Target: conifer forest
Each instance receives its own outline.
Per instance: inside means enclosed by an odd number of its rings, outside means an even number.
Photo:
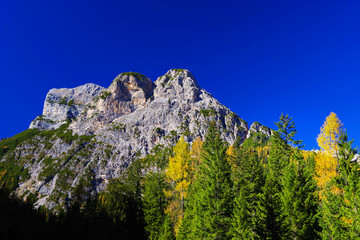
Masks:
[[[45,208],[33,209],[31,199],[24,202],[9,195],[10,182],[1,181],[1,219],[0,232],[2,239],[35,236],[39,239],[66,239],[70,238],[87,239],[184,239],[360,239],[360,215],[358,211],[360,203],[360,171],[357,152],[352,146],[345,129],[335,113],[331,113],[326,119],[317,138],[319,150],[313,151],[303,150],[302,141],[296,138],[297,131],[293,119],[287,115],[282,115],[276,125],[278,130],[273,130],[270,139],[264,139],[256,135],[240,145],[230,145],[221,139],[216,124],[211,124],[205,139],[197,138],[191,143],[185,142],[184,137],[180,137],[174,146],[158,146],[146,157],[136,159],[120,178],[110,181],[105,190],[94,197],[84,199],[85,192],[75,191],[76,197],[67,210],[55,212]],[[1,148],[7,147],[4,139]],[[7,171],[2,171],[1,176],[5,175]]]

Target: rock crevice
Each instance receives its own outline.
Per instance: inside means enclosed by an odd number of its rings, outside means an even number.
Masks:
[[[71,89],[51,89],[45,99],[43,114],[32,121],[30,128],[40,130],[44,134],[35,137],[27,149],[17,149],[26,159],[33,159],[26,165],[30,177],[19,185],[17,193],[20,197],[27,191],[41,194],[37,204],[49,207],[54,207],[54,199],[61,201],[71,197],[71,191],[82,182],[91,177],[94,181],[87,191],[98,192],[104,189],[108,180],[117,177],[139,156],[145,156],[156,144],[173,145],[180,136],[185,136],[186,140],[190,142],[197,137],[204,139],[210,124],[215,123],[220,131],[221,137],[230,144],[243,142],[253,129],[257,131],[266,131],[260,127],[252,126],[249,131],[248,124],[236,114],[220,103],[209,93],[200,87],[193,75],[187,70],[173,69],[153,82],[145,76],[137,73],[123,73],[117,76],[107,88],[92,84],[87,84]]]

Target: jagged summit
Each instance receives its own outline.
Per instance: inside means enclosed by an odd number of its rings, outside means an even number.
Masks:
[[[29,194],[35,194],[39,195],[36,205],[46,205],[49,209],[61,204],[72,198],[72,189],[87,181],[86,191],[95,193],[103,190],[109,179],[116,178],[138,157],[145,156],[158,144],[167,145],[173,145],[181,135],[189,142],[198,137],[204,138],[211,123],[215,123],[220,131],[221,137],[231,144],[235,143],[239,144],[243,143],[249,133],[248,124],[235,113],[220,103],[209,93],[198,85],[197,81],[190,71],[182,69],[171,69],[165,75],[161,76],[154,82],[144,75],[132,72],[119,74],[111,83],[109,87],[105,88],[94,84],[87,84],[71,89],[51,89],[45,99],[43,114],[31,122],[30,129],[37,134],[15,150],[14,154],[19,157],[17,161],[29,173],[27,178],[20,181],[15,193],[24,198]],[[263,132],[260,126],[251,126],[251,132]],[[13,155],[5,155],[1,161],[13,161]]]
[[[198,88],[200,88],[195,78],[191,72],[189,70],[185,69],[171,69],[163,76],[167,76],[171,78],[177,78],[175,79],[179,80],[179,85],[185,85],[186,87],[186,84],[183,84],[183,81],[189,85],[187,86],[194,85]]]
[[[94,84],[87,84],[71,89],[64,88],[58,89],[51,89],[47,95],[44,105],[43,115],[38,117],[30,124],[30,128],[47,129],[56,129],[70,119],[77,119],[78,117],[83,121],[88,120],[94,127],[86,126],[90,129],[89,133],[93,133],[105,124],[108,124],[118,117],[129,114],[139,108],[144,107],[152,101],[166,98],[171,99],[180,99],[189,103],[199,101],[200,99],[201,88],[190,71],[183,69],[171,69],[164,75],[159,77],[154,83],[147,77],[139,73],[129,72],[119,74],[112,82],[108,88],[104,88]],[[76,126],[81,134],[86,134],[78,123]],[[204,91],[206,95],[211,96],[211,95]],[[94,120],[90,120],[96,116]]]
[[[93,98],[98,96],[103,92],[104,88],[98,85],[92,83],[88,83],[74,88],[70,88],[52,89],[47,93],[43,109],[43,114],[32,121],[30,125],[29,129],[37,128],[41,130],[48,129],[54,129],[59,128],[62,124],[66,123],[67,119],[73,119],[77,117],[83,110],[85,106],[91,102]]]
[[[246,138],[250,138],[254,133],[260,133],[264,135],[265,137],[270,138],[270,137],[272,134],[272,130],[269,128],[257,122],[253,122],[255,123],[252,123],[249,130]]]
[[[154,91],[154,97],[166,97],[183,99],[187,101],[194,102],[200,100],[199,96],[201,92],[201,88],[198,84],[195,78],[188,70],[177,69],[170,70],[164,75],[158,78],[155,82],[156,87]]]
[[[151,97],[154,85],[150,78],[138,73],[130,72],[126,73],[121,73],[113,80],[112,84],[108,87],[108,91],[117,93],[117,96],[123,100],[127,101],[131,100],[132,95],[135,97],[139,95],[146,98]]]

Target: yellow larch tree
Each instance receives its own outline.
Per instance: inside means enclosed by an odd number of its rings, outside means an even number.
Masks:
[[[200,161],[200,158],[202,150],[202,146],[203,142],[201,138],[201,137],[198,136],[197,139],[196,137],[192,144],[191,153],[190,153],[192,157],[198,161]]]
[[[184,200],[187,196],[187,191],[191,181],[190,178],[191,167],[190,165],[191,157],[189,147],[189,145],[182,136],[174,148],[174,156],[169,158],[169,164],[166,170],[165,175],[166,180],[170,185],[170,189],[164,190],[166,196],[169,200],[169,202],[165,212],[169,214],[174,227],[175,233],[178,233],[178,228],[181,222],[183,217],[184,207]]]
[[[235,150],[233,146],[234,145],[230,145],[227,150],[227,155],[230,157],[235,157]]]
[[[230,145],[227,149],[226,154],[227,152],[228,157],[228,161],[230,164],[233,170],[235,168],[234,163],[235,165],[234,161],[235,155],[236,155],[235,150],[233,146],[234,145]]]
[[[192,158],[191,167],[192,173],[191,171],[192,180],[195,176],[195,173],[198,171],[200,163],[200,159],[202,151],[202,148],[203,142],[200,136],[199,136],[197,137],[196,137],[192,144],[191,150],[190,154]]]
[[[313,158],[315,158],[315,154],[316,155],[314,151],[304,150],[301,151],[305,161],[306,161],[307,163],[308,159]]]
[[[338,162],[336,157],[338,149],[338,146],[337,146],[342,129],[342,124],[335,113],[331,112],[325,121],[318,136],[317,140],[320,150],[316,155],[315,162],[315,169],[317,184],[320,190],[320,197],[322,197],[322,191],[325,187],[332,179],[338,175],[337,170]],[[337,191],[336,189],[333,190]]]
[[[326,120],[321,128],[320,134],[318,136],[317,140],[318,144],[322,151],[323,151],[331,155],[335,155],[337,153],[338,147],[338,143],[340,135],[342,131],[342,127],[343,125],[335,113],[331,112],[329,116],[326,119]]]

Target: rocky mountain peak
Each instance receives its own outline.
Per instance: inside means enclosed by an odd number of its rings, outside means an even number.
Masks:
[[[251,137],[253,133],[259,133],[265,135],[269,139],[272,134],[272,130],[269,128],[257,122],[253,122],[255,123],[252,123],[248,132],[246,138],[250,138]]]
[[[92,83],[88,83],[74,88],[62,88],[58,89],[54,88],[49,91],[46,96],[43,109],[43,114],[32,121],[29,128],[37,128],[41,130],[48,129],[55,129],[59,127],[63,124],[69,119],[75,119],[92,100],[95,97],[99,96],[103,92],[105,88],[98,85]]]
[[[214,123],[219,130],[222,138],[230,144],[236,143],[240,144],[244,142],[249,131],[247,123],[198,85],[197,81],[190,71],[181,69],[171,69],[164,75],[159,77],[154,83],[144,75],[132,72],[119,74],[112,82],[107,89],[94,84],[87,84],[71,89],[53,89],[49,91],[44,104],[44,115],[36,117],[29,127],[41,130],[41,134],[37,135],[21,154],[27,159],[36,159],[36,161],[29,161],[26,166],[30,177],[20,184],[17,193],[20,197],[28,190],[41,196],[36,204],[51,208],[57,204],[66,202],[72,195],[71,189],[77,186],[85,179],[93,179],[87,191],[98,192],[104,189],[109,179],[116,178],[138,157],[145,156],[157,145],[174,145],[181,135],[189,142],[198,137],[205,139],[210,124]],[[252,131],[266,131],[264,127],[259,127],[255,124],[251,126]]]
[[[148,98],[152,95],[153,87],[153,82],[147,77],[141,74],[132,72],[128,72],[126,73],[122,73],[117,76],[107,90],[111,93],[115,93],[117,98],[123,101],[129,101],[134,98]]]
[[[189,70],[185,69],[171,69],[163,76],[167,76],[178,79],[178,83],[181,85],[195,85],[194,84],[199,88],[198,84],[195,78],[191,72]],[[185,84],[183,82],[185,79]]]
[[[200,100],[199,97],[201,91],[201,87],[198,84],[195,78],[189,70],[183,69],[171,69],[164,75],[158,78],[155,82],[156,87],[154,91],[154,97],[164,97],[177,98],[193,102]]]

